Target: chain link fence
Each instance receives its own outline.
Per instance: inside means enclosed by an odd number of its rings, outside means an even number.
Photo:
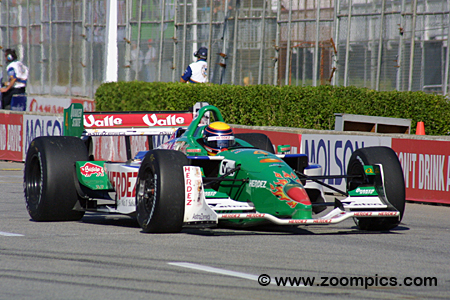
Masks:
[[[444,94],[448,93],[450,55],[448,50],[450,0],[214,0],[118,0],[118,79],[124,81],[135,80],[177,82],[185,69],[194,59],[193,52],[203,45],[209,48],[209,81],[213,83],[245,85],[255,84],[316,86],[326,84],[365,87],[377,90],[423,91]],[[0,2],[0,45],[3,49],[15,47],[21,59],[31,69],[27,93],[93,97],[96,89],[105,79],[107,0],[5,0]],[[2,56],[2,68],[6,64]]]

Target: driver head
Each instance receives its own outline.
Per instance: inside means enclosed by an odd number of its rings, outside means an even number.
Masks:
[[[213,122],[213,123],[205,127],[203,134],[203,141],[206,149],[209,155],[215,155],[220,152],[226,150],[230,147],[235,146],[235,140],[233,132],[230,126],[223,122]]]

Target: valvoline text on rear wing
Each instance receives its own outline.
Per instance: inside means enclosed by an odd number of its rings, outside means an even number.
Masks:
[[[74,103],[68,108],[64,110],[64,135],[75,136],[81,137],[81,135],[90,136],[132,135],[170,135],[177,129],[181,127],[185,128],[189,126],[194,118],[193,112],[187,111],[157,111],[115,112],[83,112],[83,108],[81,104]]]

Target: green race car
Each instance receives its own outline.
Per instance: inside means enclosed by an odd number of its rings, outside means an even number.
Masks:
[[[270,139],[263,134],[248,133],[234,135],[227,126],[218,108],[208,105],[199,109],[195,116],[187,112],[153,112],[119,113],[80,113],[73,107],[65,113],[66,134],[81,135],[81,137],[66,136],[38,137],[30,145],[26,158],[24,176],[25,195],[28,211],[33,221],[80,220],[86,211],[117,213],[134,215],[144,232],[180,232],[183,227],[215,227],[220,223],[228,226],[241,227],[270,223],[281,225],[321,225],[338,223],[352,217],[361,230],[388,230],[396,227],[402,219],[405,203],[405,188],[401,166],[394,151],[387,147],[371,147],[355,150],[349,161],[346,174],[331,177],[347,179],[347,191],[341,191],[322,182],[331,176],[323,176],[321,166],[308,164],[307,155],[285,153],[290,149],[289,145],[278,147],[276,155]],[[149,137],[149,151],[142,151],[125,162],[94,161],[88,150],[90,138],[97,135],[146,135],[150,137],[170,133],[171,139],[154,148]],[[328,203],[324,192],[324,186],[342,196]],[[129,117],[134,123],[137,119],[142,124],[127,125],[124,120]]]

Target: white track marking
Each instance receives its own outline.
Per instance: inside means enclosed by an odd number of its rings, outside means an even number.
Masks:
[[[250,274],[232,271],[224,269],[216,268],[192,263],[182,262],[170,262],[169,265],[171,265],[188,268],[213,273],[230,276],[247,279],[257,281],[259,276]]]
[[[1,232],[0,230],[0,236],[25,236],[21,234],[20,234],[5,232]]]
[[[207,266],[192,263],[184,262],[170,262],[167,264],[186,268],[188,268],[223,275],[241,278],[256,281],[261,284],[259,280],[261,275],[260,276],[256,275],[239,272]],[[300,283],[300,285],[296,286],[291,286],[287,285],[284,287],[308,287]],[[273,280],[271,280],[270,284],[276,285],[276,282]]]

